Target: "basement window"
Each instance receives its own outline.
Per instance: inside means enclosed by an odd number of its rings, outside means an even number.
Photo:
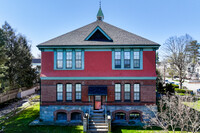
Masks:
[[[67,114],[63,112],[59,112],[58,114],[57,112],[57,119],[55,120],[67,120]]]
[[[122,112],[119,112],[115,114],[115,120],[126,120],[126,114]]]
[[[81,113],[77,112],[75,112],[71,114],[71,120],[82,120],[81,117]]]

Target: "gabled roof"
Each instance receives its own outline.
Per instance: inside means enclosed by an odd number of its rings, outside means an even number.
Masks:
[[[45,42],[38,45],[38,47],[47,46],[62,46],[85,45],[127,45],[147,45],[152,46],[150,45],[156,46],[160,46],[159,44],[144,38],[114,26],[100,20],[98,20],[92,23],[75,30],[62,35]],[[108,35],[108,36],[112,38],[113,41],[112,42],[96,41],[88,41],[84,39],[98,26]]]

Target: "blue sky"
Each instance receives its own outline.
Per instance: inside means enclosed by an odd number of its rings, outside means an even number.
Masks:
[[[102,9],[105,17],[104,21],[111,24],[146,38],[156,42],[162,45],[168,37],[175,36],[175,35],[180,36],[186,34],[186,33],[190,35],[199,42],[200,36],[200,0],[102,0]],[[0,0],[1,7],[0,10],[0,25],[3,25],[6,20],[17,32],[18,32],[26,36],[32,45],[32,52],[35,57],[41,52],[35,46],[43,42],[73,30],[88,24],[96,20],[96,16],[99,6],[99,0]]]

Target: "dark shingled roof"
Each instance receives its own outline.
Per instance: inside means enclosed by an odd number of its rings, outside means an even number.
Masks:
[[[60,45],[58,46],[81,45],[155,45],[160,46],[159,44],[144,38],[114,26],[102,21],[98,20],[97,21],[70,32],[52,39],[43,43],[39,44],[38,47],[43,46],[55,46]],[[86,38],[98,25],[113,41],[114,42],[98,41],[87,41],[85,40]]]

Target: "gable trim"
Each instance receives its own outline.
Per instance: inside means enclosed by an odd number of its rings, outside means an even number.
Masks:
[[[85,41],[88,41],[91,36],[95,34],[94,33],[98,30],[110,41],[112,41],[112,40],[102,29],[98,26],[86,37]]]

